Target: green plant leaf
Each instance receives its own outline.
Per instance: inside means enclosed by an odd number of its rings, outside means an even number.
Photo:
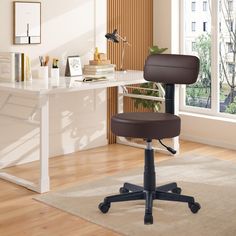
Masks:
[[[150,46],[149,51],[151,55],[156,54],[160,54],[167,50],[169,48],[160,48],[156,45],[155,45],[151,47]]]

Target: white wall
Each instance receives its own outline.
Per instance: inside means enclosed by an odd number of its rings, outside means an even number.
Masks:
[[[198,115],[187,113],[181,113],[181,120],[182,125],[181,136],[182,139],[194,141],[203,143],[227,148],[236,149],[236,122],[228,119],[221,119],[221,118]],[[179,53],[179,0],[154,0],[154,43],[161,47],[165,47],[169,48],[168,53]]]
[[[154,44],[157,44],[159,47],[164,48],[168,48],[167,53],[178,53],[179,51],[179,39],[178,35],[179,29],[179,13],[176,9],[180,8],[179,7],[179,1],[177,0],[153,0],[154,8],[153,16],[154,18],[153,31],[154,39]]]
[[[60,71],[63,76],[66,59],[68,55],[80,55],[82,59],[82,63],[85,64],[91,59],[95,45],[98,46],[100,51],[106,52],[106,40],[104,36],[106,32],[106,0],[41,0],[42,6],[42,43],[38,45],[25,45],[19,46],[12,44],[13,26],[13,1],[7,0],[0,0],[0,51],[12,51],[23,52],[30,56],[35,76],[39,63],[38,57],[41,55],[48,55],[51,57],[58,57],[60,60]],[[106,133],[106,90],[101,89],[94,91],[85,91],[78,94],[74,93],[50,97],[50,155],[53,156],[107,144]],[[38,129],[31,125],[18,121],[14,118],[0,116],[0,167],[18,164],[38,159],[39,154],[38,145]],[[15,107],[8,111],[17,116],[22,116],[21,112]],[[0,94],[0,109],[1,105],[9,94]]]

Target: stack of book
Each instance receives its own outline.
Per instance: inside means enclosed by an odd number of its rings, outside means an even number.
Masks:
[[[108,76],[112,74],[113,72],[114,74],[115,69],[115,65],[111,64],[107,64],[105,65],[99,64],[101,65],[86,65],[85,64],[84,69],[83,71],[84,75],[101,76]]]
[[[23,81],[31,79],[31,71],[29,59],[24,53],[23,53],[1,52],[3,53],[0,53],[0,80],[5,81],[12,82],[16,81],[17,82]]]

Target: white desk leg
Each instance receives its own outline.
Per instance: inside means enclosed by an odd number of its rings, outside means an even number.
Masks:
[[[49,118],[49,97],[50,96],[46,95],[41,98],[40,111],[40,162],[40,171],[39,188],[39,192],[41,193],[46,192],[50,190],[49,169]]]
[[[40,122],[40,174],[39,183],[37,183],[37,184],[19,177],[9,174],[6,172],[0,171],[0,178],[8,181],[25,187],[36,192],[41,193],[47,192],[50,190],[49,173],[49,159],[48,161],[49,155],[49,98],[48,94],[43,96],[39,97]]]

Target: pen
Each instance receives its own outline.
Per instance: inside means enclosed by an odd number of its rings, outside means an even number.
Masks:
[[[44,66],[48,66],[49,58],[49,56],[46,56]]]
[[[43,66],[43,57],[41,56],[39,56],[40,66]]]

